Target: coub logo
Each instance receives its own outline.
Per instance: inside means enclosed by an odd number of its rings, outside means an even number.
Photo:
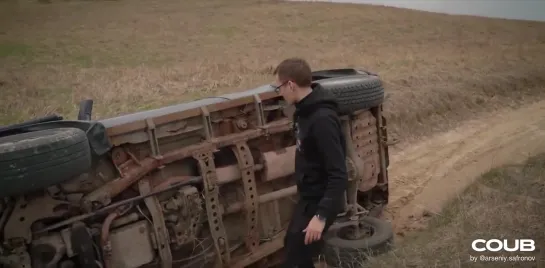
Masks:
[[[475,239],[471,245],[473,250],[479,252],[483,252],[487,251],[494,252],[503,251],[514,252],[518,251],[525,252],[533,252],[535,249],[535,244],[534,240],[530,239],[515,239],[510,241],[506,239],[502,240],[496,239],[484,240],[486,239]]]

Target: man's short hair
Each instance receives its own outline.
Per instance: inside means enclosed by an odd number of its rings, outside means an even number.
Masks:
[[[279,79],[284,82],[285,81],[290,80],[297,84],[300,87],[309,87],[312,82],[312,74],[311,69],[308,63],[304,59],[300,58],[289,58],[282,61],[274,70],[273,75],[278,75]]]

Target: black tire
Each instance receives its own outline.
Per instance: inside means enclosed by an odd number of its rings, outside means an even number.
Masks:
[[[362,267],[362,263],[366,260],[368,256],[374,256],[389,251],[393,243],[393,230],[391,224],[383,220],[372,217],[364,217],[359,221],[362,225],[372,230],[372,234],[361,239],[357,240],[352,240],[343,238],[342,234],[347,228],[356,224],[355,222],[345,222],[332,225],[324,237],[325,244],[323,253],[326,263],[332,267],[343,268]]]
[[[355,69],[353,68],[345,68],[341,69],[330,69],[315,71],[312,72],[312,80],[315,81],[330,78],[338,77],[342,77],[354,75],[370,75],[379,76],[376,74],[368,71]]]
[[[352,113],[359,110],[364,110],[378,106],[384,102],[384,89],[381,81],[377,76],[367,75],[350,75],[348,76],[334,77],[316,81],[319,84],[325,89],[330,91],[336,98],[339,104],[339,113],[343,115]]]
[[[18,195],[46,188],[66,181],[88,170],[91,165],[91,151],[85,132],[76,128],[57,128],[31,132],[3,137],[0,138],[0,197]]]

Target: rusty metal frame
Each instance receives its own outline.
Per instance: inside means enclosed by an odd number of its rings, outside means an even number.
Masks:
[[[201,110],[204,128],[206,140],[209,141],[211,141],[214,136],[212,124],[211,120],[210,113],[206,107],[201,107]]]
[[[274,253],[280,249],[284,246],[283,239],[286,233],[285,229],[275,236],[271,241],[261,244],[257,249],[255,253],[241,256],[235,259],[229,267],[232,268],[244,268]]]
[[[381,104],[380,106],[376,108],[377,127],[377,131],[379,142],[379,153],[381,169],[381,182],[386,184],[387,180],[387,169],[386,162],[385,147],[388,146],[388,142],[386,136],[385,138],[384,134],[386,131],[386,127],[383,123],[383,118],[382,111],[383,107]]]
[[[362,160],[357,154],[354,150],[354,147],[352,139],[352,131],[351,118],[347,116],[341,119],[342,126],[346,139],[345,138],[347,153],[347,167],[352,167],[353,171],[352,177],[347,189],[346,194],[346,199],[347,207],[350,216],[354,216],[358,214],[357,197],[357,193],[359,185],[363,179],[363,173],[361,164]]]
[[[275,191],[265,194],[259,196],[257,201],[261,204],[269,202],[275,200],[295,195],[297,192],[297,188],[295,185],[290,187]],[[224,214],[230,214],[238,212],[242,210],[244,210],[244,202],[238,202],[231,204],[227,207],[224,210]]]
[[[203,179],[205,198],[205,203],[211,235],[213,239],[219,263],[224,264],[230,263],[231,259],[227,234],[223,224],[222,214],[220,210],[219,197],[219,186],[217,182],[217,178],[214,161],[214,157],[212,151],[202,152],[195,153],[193,157],[198,161],[201,175]]]
[[[237,144],[232,148],[238,162],[242,177],[245,200],[245,212],[247,232],[245,242],[246,246],[250,252],[254,252],[259,244],[258,221],[259,203],[254,171],[254,160],[249,147],[245,142],[242,142]]]
[[[276,191],[270,192],[258,189],[265,194],[259,195],[257,189],[256,172],[263,168],[264,163],[255,163],[248,142],[253,139],[289,131],[293,126],[287,117],[271,123],[266,123],[264,101],[278,97],[277,93],[267,92],[195,108],[113,126],[107,129],[108,136],[114,146],[137,141],[130,136],[136,132],[140,143],[149,142],[151,156],[139,159],[127,152],[126,162],[113,164],[120,173],[119,177],[106,183],[82,198],[82,204],[85,209],[92,211],[99,207],[108,205],[113,198],[137,182],[142,196],[165,186],[163,179],[159,185],[144,176],[173,162],[187,158],[195,158],[202,180],[203,192],[209,230],[213,240],[217,259],[216,265],[223,267],[246,267],[275,252],[283,246],[283,231],[268,242],[260,243],[260,235],[258,226],[260,205],[275,200],[274,209],[279,210],[276,200],[297,194],[296,186],[287,187]],[[342,118],[343,126],[347,142],[347,163],[351,168],[350,188],[347,192],[348,214],[354,216],[364,213],[357,200],[358,187],[365,178],[367,155],[358,156],[359,152],[354,150],[358,138],[354,136],[354,128],[360,115],[373,114],[376,120],[372,122],[378,131],[370,136],[373,140],[378,135],[379,150],[372,156],[380,159],[381,181],[387,183],[385,146],[387,146],[383,131],[387,131],[382,121],[382,105],[369,110],[359,111]],[[153,219],[155,235],[154,242],[159,252],[162,268],[172,267],[172,256],[169,235],[157,196],[153,196],[143,199]],[[232,134],[222,135],[223,128],[216,125],[216,113],[243,105],[251,109],[253,103],[257,125],[251,129]],[[180,134],[179,131],[168,133],[166,124],[176,124],[181,120],[203,136],[204,140],[199,143],[170,151],[160,152],[159,142],[161,138]],[[243,211],[246,225],[244,242],[248,252],[242,256],[231,252],[223,216]],[[223,147],[230,147],[236,158],[240,174],[227,180],[223,179],[217,174],[223,166],[216,167],[213,154]],[[221,206],[219,191],[222,184],[242,180],[244,199]],[[280,222],[280,213],[276,212],[276,217]],[[200,119],[202,123],[192,125]],[[248,117],[243,120],[255,120]],[[228,127],[225,132],[231,133]],[[122,151],[126,148],[120,147]]]
[[[146,124],[148,136],[149,138],[150,148],[153,156],[159,156],[160,152],[158,140],[156,133],[156,128],[154,123],[153,120],[148,118],[147,120],[146,118]]]
[[[56,207],[63,205],[67,205],[70,203],[56,200],[45,194],[42,198],[28,201],[24,198],[18,198],[16,201],[12,211],[11,216],[7,221],[4,227],[3,232],[4,232],[3,237],[6,241],[15,240],[21,240],[20,243],[30,243],[33,238],[32,234],[29,232],[33,223],[40,220],[55,216],[60,218],[66,210],[64,209],[60,210],[56,210]]]
[[[144,203],[145,203],[151,215],[155,237],[155,243],[161,259],[161,268],[172,268],[173,261],[172,257],[172,253],[170,247],[170,240],[167,228],[165,224],[165,220],[162,212],[160,204],[156,196],[151,196],[144,199]],[[146,195],[152,191],[150,183],[148,179],[144,179],[139,181],[139,190],[142,195]]]
[[[254,95],[253,99],[257,114],[257,128],[223,136],[214,136],[211,114],[207,107],[200,107],[200,116],[202,116],[204,141],[198,144],[160,154],[158,142],[155,131],[155,124],[153,119],[146,120],[147,131],[151,148],[152,156],[139,160],[134,159],[122,177],[110,182],[84,198],[86,202],[98,201],[105,205],[107,201],[153,170],[170,163],[189,157],[196,159],[203,180],[205,204],[210,232],[213,239],[217,258],[217,264],[221,267],[245,267],[275,252],[283,246],[280,237],[273,238],[271,241],[260,244],[260,235],[258,225],[259,205],[268,202],[296,194],[296,187],[290,187],[258,196],[255,173],[257,169],[247,141],[256,138],[272,133],[279,133],[289,131],[292,126],[291,122],[285,118],[265,125],[262,103],[258,95]],[[219,201],[219,189],[222,183],[218,178],[214,160],[214,153],[220,148],[230,146],[236,158],[241,178],[229,180],[229,182],[242,179],[245,201],[232,203],[225,207],[221,207]],[[347,138],[347,163],[351,165],[353,172],[347,197],[349,216],[357,216],[367,212],[363,207],[359,205],[357,200],[358,186],[362,183],[363,179],[365,156],[353,150],[358,137],[353,137],[355,124],[354,120],[360,116],[371,111],[361,111],[342,118],[344,132]],[[223,216],[240,211],[245,212],[246,228],[245,243],[248,253],[243,256],[231,256],[227,233],[223,221]],[[379,131],[370,136],[373,140],[378,133],[381,170],[385,170],[384,150],[382,142],[382,120],[371,121]],[[161,235],[159,231],[164,230],[163,236],[169,237],[165,227],[159,226],[155,233]],[[150,211],[155,209],[149,197],[146,202]],[[141,180],[140,184],[145,182],[151,183],[147,180]],[[160,256],[168,262],[169,258]],[[388,176],[383,173],[382,177]]]
[[[203,106],[183,111],[175,112],[169,114],[148,118],[154,121],[156,125],[162,125],[181,120],[202,115],[202,108],[206,109],[210,113],[211,113],[228,109],[254,102],[255,97],[251,95],[249,96],[243,97],[223,102]],[[124,142],[116,137],[126,134],[146,129],[146,124],[145,120],[139,120],[110,127],[107,129],[107,133],[110,138],[111,143],[115,146],[121,145]],[[254,94],[262,101],[277,98],[280,96],[274,92],[262,92],[264,93]]]
[[[115,179],[103,185],[99,188],[83,197],[81,202],[84,209],[88,211],[92,211],[96,202],[103,206],[108,205],[113,197],[125,190],[145,175],[159,167],[185,158],[190,157],[196,153],[204,151],[213,151],[217,148],[236,144],[237,142],[244,141],[259,137],[263,135],[283,132],[288,131],[292,127],[290,122],[286,118],[273,123],[267,124],[257,129],[253,129],[229,135],[214,138],[209,141],[168,152],[159,157],[150,157],[140,160],[136,166],[124,173],[124,176]]]
[[[263,105],[259,95],[256,94],[252,96],[254,97],[255,109],[257,118],[258,126],[260,127],[264,125],[265,123],[265,119]]]

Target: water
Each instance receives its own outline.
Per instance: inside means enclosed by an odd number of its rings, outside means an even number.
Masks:
[[[318,0],[324,2],[355,3],[390,6],[427,11],[451,14],[480,16],[510,19],[545,21],[545,0]],[[295,0],[298,1],[306,1],[304,0]]]

